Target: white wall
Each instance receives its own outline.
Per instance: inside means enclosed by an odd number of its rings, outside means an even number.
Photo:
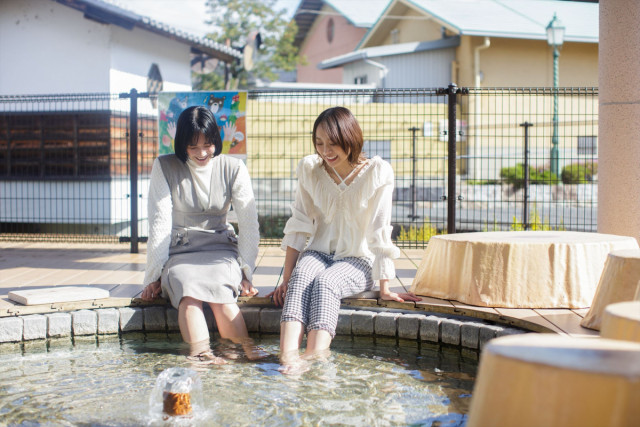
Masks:
[[[158,63],[164,82],[164,91],[191,91],[189,55],[190,47],[160,35],[139,29],[129,30],[112,25],[105,25],[84,18],[81,12],[49,0],[0,0],[0,95],[110,92],[114,93],[127,92],[132,88],[146,92],[146,77],[152,63]]]
[[[109,91],[109,44],[110,32],[109,27],[84,19],[79,12],[49,0],[2,0],[0,4],[0,94],[44,94],[67,93],[103,92]]]
[[[384,88],[427,88],[447,86],[451,79],[451,64],[455,57],[455,49],[439,49],[437,50],[372,58],[376,62],[384,65],[389,69],[385,79]],[[343,82],[347,84],[353,84],[354,78],[366,74],[368,75],[368,83],[382,89],[380,69],[363,61],[358,61],[344,66]]]
[[[117,27],[112,27],[111,49],[110,54],[111,78],[110,91],[114,93],[127,92],[133,88],[141,92],[147,90],[147,75],[152,64],[157,63],[163,79],[163,91],[191,91],[190,62],[190,50],[189,46],[156,34],[136,28],[131,31]]]

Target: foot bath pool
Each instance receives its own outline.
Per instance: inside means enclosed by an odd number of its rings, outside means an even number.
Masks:
[[[250,362],[237,347],[214,340],[216,354],[226,356],[228,363],[224,365],[206,365],[188,360],[179,335],[126,334],[121,336],[30,343],[0,345],[0,417],[2,424],[17,425],[267,425],[271,426],[316,425],[439,425],[456,426],[465,424],[477,368],[477,353],[454,348],[394,339],[337,337],[332,344],[332,352],[325,360],[315,361],[299,372],[284,375],[278,359],[278,335],[264,335],[253,339],[269,356]],[[157,378],[163,371],[174,367],[187,368],[196,372],[200,383],[193,400],[193,409],[189,417],[167,417],[154,403],[152,397]]]

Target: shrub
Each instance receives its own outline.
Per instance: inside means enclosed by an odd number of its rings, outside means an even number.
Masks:
[[[258,222],[259,220],[260,234],[261,238],[282,238],[284,235],[283,231],[286,223],[289,217],[277,216],[259,216]]]
[[[501,169],[500,174],[501,178],[510,184],[514,186],[515,189],[523,188],[525,183],[524,176],[524,164],[520,163],[513,167],[506,167]],[[529,184],[536,184],[553,185],[558,183],[558,177],[550,171],[546,169],[538,169],[530,167],[529,170]]]
[[[428,218],[426,218],[423,224],[420,228],[415,225],[411,225],[407,230],[402,225],[397,238],[398,241],[421,241],[425,242],[429,241],[431,237],[438,234],[437,228],[428,222]]]
[[[469,185],[492,185],[499,184],[499,180],[495,179],[477,180],[473,180],[469,179],[471,180],[466,180],[466,184]]]
[[[593,180],[593,176],[597,174],[597,162],[590,162],[588,163],[574,163],[564,167],[561,173],[561,179],[564,184],[576,184],[590,182]]]
[[[529,231],[550,231],[554,230],[559,231],[565,231],[566,229],[562,223],[554,227],[550,225],[548,221],[545,220],[543,221],[535,208],[530,212],[529,219]],[[511,231],[521,231],[525,230],[524,225],[521,221],[514,216],[511,226]]]

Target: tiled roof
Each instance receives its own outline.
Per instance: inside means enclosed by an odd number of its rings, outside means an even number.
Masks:
[[[108,24],[116,25],[130,30],[135,27],[152,32],[188,45],[212,57],[217,58],[225,62],[230,62],[242,58],[242,53],[238,50],[215,42],[209,39],[196,36],[169,25],[138,14],[102,0],[53,0],[84,13],[85,18]]]

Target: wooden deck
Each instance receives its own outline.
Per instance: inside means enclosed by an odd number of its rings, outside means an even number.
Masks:
[[[0,241],[0,317],[74,310],[88,308],[138,306],[147,304],[138,298],[142,290],[146,253],[146,245],[140,245],[140,254],[129,254],[129,246],[122,244],[94,244],[7,242]],[[405,303],[389,302],[376,299],[347,299],[343,305],[357,307],[371,307],[412,310],[454,316],[465,316],[539,332],[554,332],[559,334],[575,336],[598,336],[597,332],[581,327],[579,323],[588,310],[550,309],[511,309],[470,306],[459,302],[425,297],[418,303]],[[14,290],[26,290],[53,286],[94,286],[110,291],[110,298],[97,300],[25,306],[8,300],[8,293]],[[260,292],[256,298],[240,298],[240,304],[268,306],[272,303],[265,296],[280,283],[285,253],[276,247],[261,247],[253,282]],[[402,292],[409,288],[424,251],[420,249],[403,249],[401,257],[395,261],[397,277],[392,283],[392,289]]]

